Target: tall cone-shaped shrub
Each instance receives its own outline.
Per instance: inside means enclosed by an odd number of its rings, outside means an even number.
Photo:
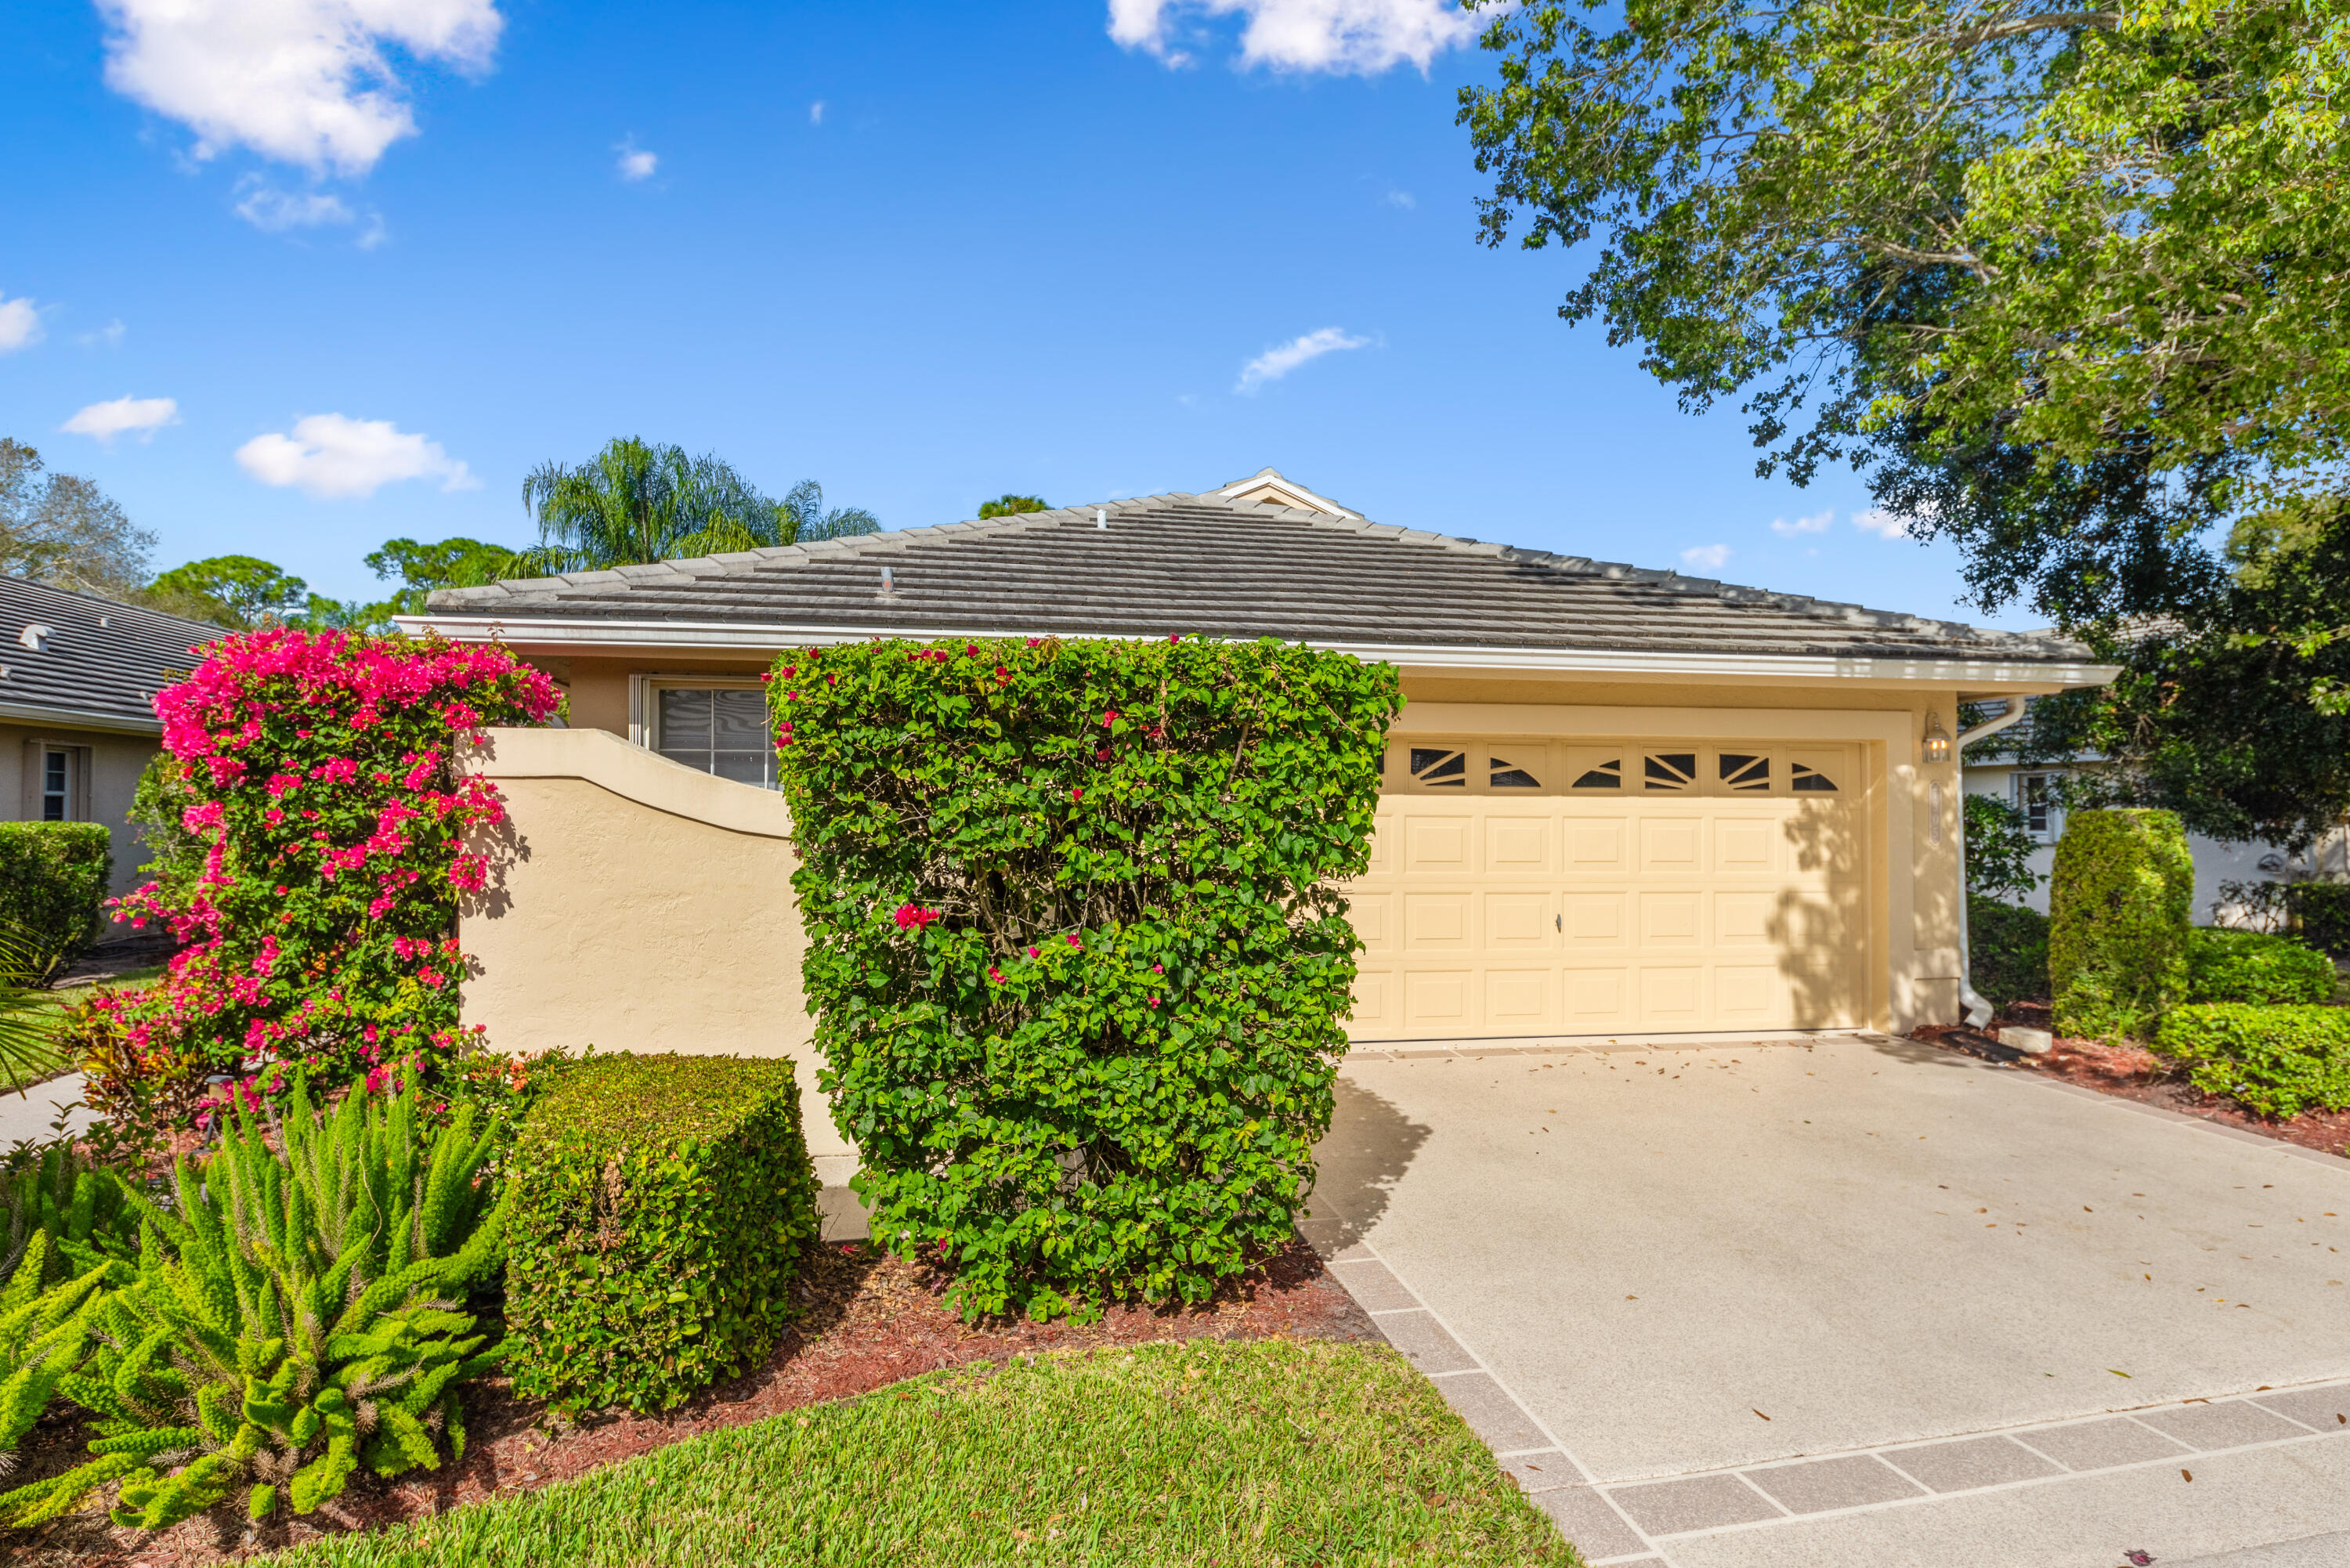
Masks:
[[[495,1362],[463,1294],[498,1262],[504,1210],[481,1178],[494,1135],[474,1133],[470,1106],[437,1131],[420,1127],[415,1086],[390,1100],[355,1089],[332,1111],[317,1113],[298,1080],[281,1119],[240,1113],[220,1148],[201,1166],[178,1162],[175,1212],[133,1195],[145,1224],[136,1276],[99,1302],[88,1323],[97,1347],[86,1367],[61,1379],[58,1391],[96,1416],[95,1459],[65,1475],[0,1497],[0,1506],[36,1519],[66,1511],[103,1483],[120,1480],[116,1522],[159,1530],[230,1498],[240,1489],[252,1517],[311,1511],[339,1493],[361,1463],[385,1477],[440,1464],[442,1445],[462,1455],[463,1431],[455,1385]]]
[[[2179,818],[2169,810],[2107,809],[2072,812],[2055,853],[2050,897],[2049,967],[2056,1031],[2066,1035],[2106,1036],[2150,1033],[2162,1012],[2186,998],[2189,981],[2188,956],[2195,870]]]
[[[1328,1127],[1358,947],[1336,884],[1365,869],[1388,724],[1401,704],[1393,668],[1274,642],[1001,639],[828,647],[780,659],[771,687],[782,780],[804,865],[794,879],[808,938],[803,971],[837,1127],[858,1147],[873,1235],[898,1251],[946,1262],[966,1313],[1086,1311],[1118,1294],[1195,1301],[1288,1239],[1314,1180],[1313,1143]]]

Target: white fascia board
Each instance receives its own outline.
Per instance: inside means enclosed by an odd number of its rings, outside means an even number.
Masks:
[[[2050,690],[2107,684],[2122,671],[2117,665],[1950,659],[1692,653],[1603,649],[1501,649],[1349,643],[1304,639],[1305,645],[1417,670],[1619,675],[1638,674],[1798,680],[1869,680],[1945,686],[2006,686]],[[868,627],[816,628],[660,621],[563,620],[544,618],[438,617],[396,617],[398,626],[411,633],[434,631],[456,640],[499,640],[527,648],[560,651],[658,647],[774,654],[794,646],[825,646],[899,637],[923,640],[1035,636],[1031,628]],[[1131,632],[1109,629],[1063,636],[1135,637]]]
[[[141,721],[117,714],[48,706],[31,706],[0,702],[0,722],[21,725],[58,727],[146,737],[160,737],[162,727],[160,721]]]

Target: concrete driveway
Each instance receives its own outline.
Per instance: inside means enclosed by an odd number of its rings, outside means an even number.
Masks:
[[[2159,1564],[2349,1562],[2350,1482],[2350,1164],[1879,1035],[1700,1044],[1358,1052],[1347,1060],[1308,1232],[1396,1344],[1419,1361],[1591,1560],[1700,1568],[2118,1568],[2135,1550]]]

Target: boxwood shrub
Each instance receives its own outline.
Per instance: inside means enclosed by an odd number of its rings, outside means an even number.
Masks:
[[[2191,932],[2188,950],[2189,999],[2191,1002],[2324,1003],[2333,1001],[2337,977],[2332,960],[2291,938],[2237,929],[2197,929]]]
[[[2028,908],[2009,905],[1980,894],[1969,895],[1969,954],[1971,981],[1977,992],[1998,1008],[2020,1001],[2043,1001],[2049,996],[2049,917]]]
[[[2188,1064],[2189,1080],[2205,1092],[2230,1096],[2266,1117],[2289,1117],[2313,1107],[2336,1111],[2350,1106],[2350,1010],[2323,1005],[2189,1004],[2172,1010],[2163,1020],[2155,1040],[2156,1052]]]
[[[794,879],[807,935],[804,973],[837,1123],[862,1155],[857,1180],[877,1241],[952,1267],[954,1303],[967,1314],[1089,1312],[1112,1296],[1197,1300],[1286,1240],[1314,1182],[1313,1145],[1327,1127],[1359,950],[1337,883],[1366,869],[1387,727],[1401,703],[1393,668],[1291,645],[1184,639],[1159,641],[1027,639],[868,642],[783,658],[771,686],[780,769],[804,865]]]
[[[88,949],[101,931],[101,906],[111,874],[109,835],[106,826],[96,823],[0,822],[0,929],[28,947],[40,977],[46,978]]]
[[[2288,887],[2283,896],[2291,930],[2308,945],[2336,958],[2350,957],[2350,882],[2303,882]]]
[[[609,1054],[570,1063],[532,1103],[515,1140],[508,1179],[518,1188],[508,1230],[507,1285],[508,1363],[517,1391],[571,1410],[622,1406],[639,1412],[667,1408],[764,1357],[790,1318],[789,1284],[817,1233],[816,1181],[805,1143],[793,1064],[787,1060],[674,1054]]]
[[[2055,1030],[2067,1035],[2106,1036],[2147,1033],[2160,1013],[2185,996],[2188,975],[2186,953],[2194,887],[2193,865],[2179,819],[2173,812],[2146,809],[2085,809],[2071,813],[2056,851],[2052,881],[2049,967]]]

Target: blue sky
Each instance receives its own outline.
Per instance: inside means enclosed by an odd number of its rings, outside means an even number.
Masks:
[[[0,431],[36,444],[56,469],[90,474],[161,538],[158,566],[230,551],[265,556],[341,597],[371,594],[363,553],[393,535],[527,540],[520,478],[543,459],[579,460],[622,432],[719,452],[775,494],[805,477],[897,527],[957,520],[1007,488],[1068,504],[1224,483],[1270,464],[1378,520],[1998,625],[2029,623],[1959,606],[1955,553],[1868,530],[1865,488],[1841,472],[1804,490],[1760,479],[1740,416],[1689,417],[1596,329],[1556,319],[1577,258],[1476,244],[1478,178],[1453,116],[1455,89],[1491,70],[1443,0],[1046,0],[993,5],[549,5],[539,0],[115,0],[26,8],[0,60],[0,184],[12,222],[0,253]]]

